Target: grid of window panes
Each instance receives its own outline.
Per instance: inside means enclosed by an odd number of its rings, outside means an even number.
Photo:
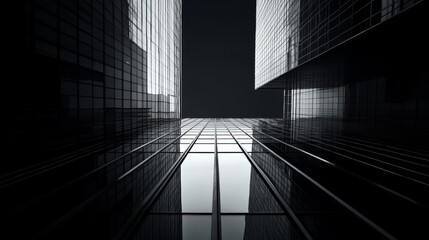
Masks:
[[[146,104],[151,110],[152,115],[156,117],[180,117],[180,111],[181,58],[181,11],[182,5],[181,1],[167,0],[151,0],[147,1],[137,0],[129,0],[130,24],[130,29],[129,34],[131,39],[135,43],[147,53],[144,57],[145,68],[143,74],[147,79],[145,89],[147,89]]]
[[[167,119],[180,118],[181,58],[181,18],[182,0],[109,0],[77,1],[55,0],[26,0],[26,38],[29,57],[41,72],[40,76],[53,86],[48,89],[41,89],[39,95],[52,96],[49,102],[55,103],[53,108],[38,106],[37,115],[50,117],[45,120],[50,123],[48,129],[31,130],[44,132],[39,135],[46,136],[45,147],[53,143],[55,147],[74,144],[79,141],[83,143],[109,136],[125,135],[139,130],[142,126]],[[61,132],[60,138],[51,134]],[[24,113],[25,118],[30,115]]]
[[[148,215],[138,231],[138,237],[153,237],[158,238],[165,237],[169,233],[181,235],[182,239],[209,239],[213,231],[219,231],[223,239],[237,239],[244,234],[265,239],[281,239],[285,236],[292,236],[299,239],[300,235],[285,214],[265,183],[249,161],[237,142],[237,140],[249,155],[263,151],[261,147],[253,146],[252,139],[241,130],[237,128],[228,120],[211,119],[206,123],[193,128],[182,128],[180,142],[180,150],[191,149],[179,168],[170,180],[149,211]],[[217,213],[221,216],[219,229],[212,227],[212,216]],[[218,208],[213,205],[217,190],[220,196]],[[152,224],[163,220],[167,224]],[[249,133],[253,132],[249,128],[242,126]],[[214,175],[217,167],[218,177]]]
[[[331,129],[335,132],[342,131],[372,138],[387,139],[403,143],[412,142],[419,144],[425,141],[427,132],[427,115],[426,92],[428,83],[422,78],[406,81],[407,75],[401,76],[398,80],[386,78],[359,78],[355,80],[350,80],[349,75],[345,74],[339,64],[329,64],[320,66],[316,64],[303,66],[298,70],[290,73],[287,80],[285,100],[286,119],[293,120],[293,124],[301,125],[305,128],[313,122],[315,126],[321,124],[327,129]],[[411,91],[407,89],[414,89],[417,91]]]
[[[345,86],[340,87],[323,89],[314,88],[310,89],[294,89],[290,90],[291,98],[291,119],[308,118],[318,118],[322,117],[329,118],[343,118],[345,110],[344,108],[345,104]]]
[[[257,0],[256,27],[255,64],[255,88],[259,88],[294,68],[347,40],[359,33],[386,20],[416,4],[422,0],[394,0],[378,1],[374,0],[352,1],[344,1],[324,0],[320,1],[302,0],[278,0],[274,1],[264,0]]]
[[[296,57],[297,57],[298,41],[299,14],[300,0],[294,0],[290,1],[282,0],[271,1],[269,0],[257,0],[256,25],[255,66],[255,89],[284,73],[291,68],[295,67],[297,62]]]
[[[298,129],[279,119],[183,119],[155,128],[147,128],[141,137],[121,142],[115,142],[113,147],[100,149],[82,157],[70,158],[70,165],[53,161],[42,163],[35,169],[25,169],[10,176],[15,180],[27,175],[27,171],[34,175],[5,190],[3,176],[0,188],[8,203],[0,206],[2,211],[13,212],[6,222],[4,234],[11,229],[9,225],[21,226],[25,223],[27,231],[14,232],[18,238],[28,238],[38,233],[46,239],[72,238],[79,239],[85,236],[107,239],[115,238],[124,231],[128,239],[209,239],[215,231],[225,239],[295,239],[306,239],[296,223],[301,223],[311,236],[316,236],[321,239],[347,239],[351,231],[357,239],[378,239],[381,235],[374,227],[374,222],[396,237],[402,234],[427,234],[424,224],[419,225],[422,218],[413,218],[409,216],[425,216],[426,212],[415,206],[392,195],[388,188],[393,188],[408,197],[416,198],[417,202],[426,196],[405,190],[396,181],[382,182],[378,176],[391,177],[399,181],[404,175],[411,176],[424,170],[422,166],[412,166],[411,161],[421,160],[422,152],[414,148],[413,153],[406,149],[384,147],[380,144],[340,134],[329,138],[325,130],[314,125]],[[407,211],[396,212],[405,218],[398,219],[377,212],[395,210],[399,206]],[[18,188],[20,201],[7,201]],[[356,216],[355,211],[372,220],[372,225]],[[56,180],[38,177],[46,172]],[[405,154],[409,162],[397,161]],[[371,198],[359,198],[371,191]],[[34,192],[48,192],[42,196]],[[59,164],[57,168],[52,169],[48,167]],[[415,186],[421,183],[416,182],[408,186]],[[217,216],[217,225],[212,223]],[[387,200],[395,204],[384,204]],[[370,202],[361,204],[366,199]]]

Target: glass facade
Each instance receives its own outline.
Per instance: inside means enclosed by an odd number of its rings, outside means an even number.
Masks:
[[[429,167],[429,87],[427,61],[415,57],[415,52],[428,57],[428,34],[409,26],[416,25],[427,12],[427,2],[386,0],[378,1],[257,1],[256,48],[256,88],[279,88],[284,90],[284,119],[227,119],[181,118],[181,92],[182,0],[25,0],[22,12],[17,12],[19,20],[23,20],[18,41],[13,45],[17,58],[9,61],[12,66],[4,90],[13,94],[4,102],[8,111],[3,157],[0,169],[0,239],[11,239],[308,239],[428,239]]]
[[[148,128],[145,135],[132,141],[118,142],[111,148],[101,149],[85,156],[73,156],[56,161],[46,162],[1,177],[0,188],[3,197],[1,207],[4,236],[13,236],[17,238],[64,239],[92,238],[97,239],[324,239],[426,239],[428,191],[429,181],[425,172],[428,157],[426,149],[406,146],[388,145],[347,134],[339,133],[334,135],[323,127],[301,128],[286,124],[280,119],[184,119],[158,128],[152,127]]]
[[[144,68],[143,75],[147,80],[144,93],[147,94],[147,105],[156,117],[166,118],[173,117],[177,118],[180,117],[180,95],[181,73],[181,28],[182,30],[181,21],[181,1],[151,1],[132,0],[128,1],[129,7],[129,38],[140,48],[146,53],[143,57]]]
[[[23,1],[24,11],[20,15],[22,22],[20,36],[20,41],[11,46],[19,49],[15,55],[20,57],[19,61],[11,61],[11,64],[21,68],[19,81],[11,81],[7,87],[11,92],[19,92],[20,97],[13,101],[8,132],[11,149],[21,154],[18,148],[29,142],[34,142],[33,146],[28,146],[31,155],[22,154],[21,159],[27,159],[21,163],[15,162],[4,168],[5,172],[36,163],[40,159],[58,156],[62,154],[100,144],[100,141],[110,141],[135,137],[142,133],[143,127],[176,120],[181,117],[181,100],[182,2],[178,0],[135,0],[78,1],[54,0]]]
[[[429,84],[428,60],[420,58],[429,54],[429,40],[425,18],[429,10],[427,1],[293,1],[270,1],[258,0],[256,18],[255,68],[255,89],[282,89],[284,93],[284,119],[243,119],[231,121],[237,126],[251,127],[253,139],[258,147],[266,144],[268,152],[252,153],[252,158],[264,172],[314,239],[409,239],[428,238],[424,226],[429,223],[420,224],[421,213],[427,214],[428,176],[426,171],[428,158],[427,151],[429,131]],[[331,204],[332,193],[343,200],[343,205]],[[354,217],[343,215],[344,208],[353,213]],[[343,224],[357,228],[348,230]],[[371,225],[371,230],[362,225]],[[278,162],[279,157],[287,161]],[[308,185],[304,178],[313,183]]]
[[[182,29],[182,0],[25,0],[18,1],[16,21],[7,24],[20,31],[9,33],[14,42],[7,46],[14,51],[6,69],[10,77],[5,83],[4,89],[11,94],[7,95],[6,142],[3,146],[11,157],[9,161],[2,161],[0,169],[1,183],[0,196],[9,196],[1,199],[1,223],[8,222],[10,234],[4,233],[0,238],[50,238],[71,239],[77,236],[87,239],[99,239],[105,236],[113,237],[133,211],[159,182],[181,153],[182,144],[176,138],[181,135],[180,129],[193,126],[200,121],[181,119]],[[114,184],[121,177],[120,184]]]
[[[362,239],[366,238],[385,239],[399,239],[426,238],[427,234],[419,221],[421,211],[426,214],[428,190],[426,169],[427,153],[429,130],[429,84],[428,61],[424,56],[429,54],[428,37],[422,33],[426,27],[426,16],[429,8],[426,1],[269,1],[257,0],[255,60],[255,89],[284,89],[284,119],[237,120],[248,127],[252,126],[254,139],[264,143],[273,151],[269,153],[252,154],[285,200],[311,234],[317,235],[314,239]],[[340,213],[342,208],[365,215],[361,220],[376,228],[369,230],[364,227],[342,231],[342,224],[353,225],[358,223]],[[333,204],[315,189],[316,181],[348,203],[339,208]],[[304,173],[315,180],[312,186],[300,180]],[[278,161],[272,157],[273,152],[285,158],[291,165]],[[291,164],[303,171],[299,177]],[[391,216],[389,208],[394,205],[397,211]],[[356,181],[349,179],[346,175],[353,176]],[[366,185],[353,185],[361,181]],[[381,235],[372,237],[374,231]],[[337,175],[337,170],[344,174]],[[307,203],[307,199],[315,200]]]
[[[260,88],[289,71],[299,66],[361,33],[375,26],[420,2],[420,0],[377,0],[343,1],[325,0],[321,1],[301,0],[278,0],[274,1],[264,0],[257,0],[255,60],[255,89]]]
[[[429,131],[428,100],[428,80],[427,61],[421,61],[419,56],[426,56],[429,52],[427,36],[421,34],[423,30],[415,26],[419,26],[428,8],[427,3],[420,1],[257,1],[255,75],[255,87],[262,89],[284,89],[284,119],[299,127],[323,126],[334,133],[341,132],[360,135],[364,137],[406,144],[411,142],[421,146],[426,145]]]
[[[276,78],[298,65],[299,34],[300,0],[280,0],[276,1],[262,0],[258,0],[256,12],[255,63],[255,87],[256,89]]]

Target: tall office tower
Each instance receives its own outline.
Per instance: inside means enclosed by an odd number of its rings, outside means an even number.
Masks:
[[[2,196],[9,196],[2,199],[1,216],[7,218],[12,227],[26,226],[25,231],[15,231],[17,237],[34,237],[48,229],[63,233],[68,232],[71,239],[74,225],[77,229],[74,233],[89,230],[88,237],[99,229],[107,230],[97,237],[111,234],[122,226],[124,217],[136,203],[142,200],[158,182],[177,158],[177,144],[171,144],[163,149],[172,153],[150,158],[157,160],[157,164],[151,163],[134,171],[135,175],[122,180],[130,185],[112,187],[112,182],[143,160],[160,149],[164,145],[146,146],[153,140],[167,133],[171,136],[180,135],[172,130],[181,127],[182,23],[182,0],[24,0],[19,2],[17,17],[10,25],[14,31],[9,33],[11,41],[7,45],[13,52],[8,59],[5,71],[10,78],[4,84],[8,101],[6,105],[6,151],[13,153],[8,161],[3,161],[0,168]],[[86,216],[81,222],[65,216],[86,199],[110,185],[109,192],[99,196],[92,207],[75,211]],[[105,218],[92,217],[93,211],[106,212]],[[65,233],[55,237],[64,238]],[[133,148],[133,154],[128,153]]]
[[[267,137],[281,139],[277,143],[286,146],[280,147],[274,145],[273,149],[292,159],[296,152],[312,154],[310,158],[317,158],[327,164],[332,164],[346,175],[350,174],[368,183],[377,184],[381,188],[371,193],[376,194],[388,191],[387,197],[375,200],[371,203],[359,197],[350,198],[353,184],[347,189],[340,190],[331,185],[333,191],[343,196],[350,205],[367,217],[367,223],[376,224],[386,231],[385,238],[418,238],[426,231],[417,219],[420,212],[427,212],[428,183],[427,178],[427,151],[429,131],[429,62],[424,56],[429,55],[428,21],[428,1],[410,0],[315,1],[307,0],[257,0],[255,56],[255,89],[284,89],[284,115],[282,121],[263,121],[256,124]],[[307,217],[297,216],[315,238],[318,232],[326,231],[328,239],[338,238],[341,234],[337,231],[329,232],[329,222],[315,216],[317,211],[310,211]],[[310,166],[304,158],[295,162],[297,167],[328,185],[332,182],[344,182],[345,178],[330,174],[323,165]],[[395,219],[402,224],[396,224],[392,221],[381,216],[392,210],[388,205],[397,198],[407,199],[398,205],[399,212]],[[293,201],[298,190],[283,193],[292,208],[300,208],[300,201]],[[314,209],[323,209],[328,206],[321,200],[314,205]],[[288,173],[280,173],[281,178],[288,179]]]
[[[427,34],[423,34],[425,27],[417,27],[425,22],[427,4],[422,1],[411,0],[407,1],[312,1],[296,0],[264,1],[257,1],[255,75],[255,89],[271,88],[284,89],[284,117],[305,128],[314,127],[307,124],[318,124],[336,132],[342,131],[401,142],[408,141],[421,144],[428,131],[428,76],[427,61],[419,57],[428,54]]]
[[[19,64],[14,65],[19,69],[14,73],[20,80],[9,81],[9,90],[20,94],[10,104],[13,112],[9,126],[11,146],[20,146],[31,141],[32,157],[15,168],[32,161],[37,161],[34,156],[44,158],[98,144],[100,140],[129,137],[141,132],[142,127],[180,118],[181,108],[181,51],[182,47],[181,24],[181,1],[162,1],[120,0],[96,1],[28,0],[20,14],[23,25],[19,26],[20,31],[15,54],[19,56]]]

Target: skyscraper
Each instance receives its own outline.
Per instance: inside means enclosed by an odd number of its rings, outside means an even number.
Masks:
[[[296,151],[306,152],[314,159],[325,160],[347,175],[354,175],[360,181],[375,184],[384,189],[370,190],[378,200],[369,202],[355,195],[356,203],[350,198],[354,184],[339,176],[330,175],[323,163],[313,165],[304,158],[290,163],[305,171],[323,185],[329,186],[331,181],[341,181],[351,189],[335,190],[336,194],[365,217],[364,221],[386,238],[416,238],[425,231],[417,220],[420,211],[425,212],[427,192],[427,182],[419,178],[425,174],[426,164],[420,166],[419,160],[394,155],[400,152],[419,153],[428,146],[429,116],[427,111],[429,90],[427,60],[417,57],[429,54],[427,27],[419,27],[426,19],[428,7],[425,1],[312,1],[288,0],[270,1],[258,0],[256,16],[255,75],[255,89],[282,89],[284,93],[283,121],[276,120],[256,122],[264,138],[278,139],[284,146],[271,145],[273,150],[286,158],[293,159]],[[331,224],[340,226],[344,222],[330,210],[326,210],[327,215],[298,216],[309,232],[327,233],[328,238],[341,238],[342,231],[330,232]],[[403,198],[398,205],[401,210],[396,219],[402,224],[396,224],[380,216],[392,210],[388,205],[397,198]],[[281,192],[291,207],[301,209],[300,202],[294,200],[294,194],[300,195],[296,184],[291,184],[292,190]],[[314,213],[329,206],[320,198],[303,211]],[[286,180],[290,173],[278,173],[273,169],[267,167],[267,171]],[[397,188],[392,182],[407,185],[406,189]],[[319,198],[318,193],[310,191],[313,198]],[[305,186],[304,193],[313,187]],[[409,199],[415,203],[406,203]],[[402,227],[407,231],[397,230]]]
[[[33,157],[21,156],[27,162],[11,163],[10,167],[5,166],[4,171],[12,170],[29,164],[36,163],[35,156],[42,158],[50,157],[98,144],[100,139],[108,141],[117,138],[126,138],[141,132],[141,127],[181,118],[181,52],[182,48],[181,23],[181,1],[53,1],[24,1],[24,11],[20,15],[23,22],[20,26],[19,41],[11,46],[16,48],[15,58],[19,56],[19,65],[12,61],[17,68],[25,66],[25,71],[19,70],[19,80],[7,81],[9,91],[21,93],[9,105],[11,112],[8,125],[10,148],[18,151],[17,147],[29,142],[34,142],[29,148]]]
[[[399,141],[411,141],[421,145],[425,139],[419,136],[428,131],[427,122],[427,72],[426,61],[422,61],[416,56],[428,54],[427,37],[422,34],[423,29],[416,27],[423,22],[427,4],[422,1],[323,1],[257,1],[255,64],[255,89],[267,89],[271,88],[284,90],[284,119],[295,120],[294,124],[305,124],[317,119],[317,123],[336,131],[342,131],[360,134],[370,137]]]
[[[9,161],[3,162],[1,170],[3,191],[10,194],[2,208],[2,214],[55,190],[62,192],[59,187],[87,170],[106,167],[106,163],[123,155],[128,148],[135,148],[181,126],[182,42],[182,0],[105,0],[64,1],[60,0],[21,0],[13,29],[20,29],[15,42],[7,46],[15,51],[8,64],[14,67],[7,70],[12,78],[7,81],[5,88],[12,94],[9,98],[5,149],[13,153],[14,157]],[[112,199],[103,201],[110,204],[127,201],[139,201],[166,170],[157,164],[151,174],[137,177],[145,187],[138,184],[126,189]],[[52,211],[66,212],[67,206],[79,203],[79,198],[93,192],[77,182],[72,188],[81,190],[73,190],[59,198],[60,193],[43,199],[52,206]],[[37,231],[53,223],[60,215],[43,213],[34,208],[26,218],[37,223],[20,234],[27,237],[37,235]],[[117,177],[118,171],[104,169],[89,177],[97,187],[106,186]],[[159,149],[146,147],[139,156],[130,154],[126,160],[115,162],[124,170],[140,159],[148,156]],[[18,213],[11,217],[11,222],[27,221],[25,216]],[[116,226],[115,220],[106,218],[99,226]],[[158,158],[159,163],[168,164],[175,154]],[[25,184],[31,181],[38,182],[33,190]],[[55,200],[65,203],[53,208]],[[81,197],[72,198],[72,192]],[[178,146],[173,145],[171,152]]]

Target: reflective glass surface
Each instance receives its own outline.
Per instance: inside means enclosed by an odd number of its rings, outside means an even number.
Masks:
[[[188,154],[180,168],[181,184],[181,192],[182,212],[211,212],[212,210],[213,186],[214,154]]]
[[[211,215],[179,215],[157,214],[150,214],[142,224],[138,227],[138,231],[133,235],[134,239],[176,239],[191,240],[198,239],[207,240],[211,239]]]
[[[287,218],[286,216],[282,215],[230,215],[226,216],[222,216],[222,239],[229,240],[239,239],[241,240],[252,239],[305,239],[299,234],[295,228]]]
[[[251,170],[251,166],[247,159],[245,155],[241,153],[233,154],[224,154],[220,153],[219,156],[219,168],[220,186],[221,206],[222,212],[249,212],[250,180]]]
[[[192,240],[196,239],[209,240],[211,239],[211,217],[210,215],[206,216],[202,215],[198,216],[199,215],[183,215],[182,217],[183,231],[183,240]]]
[[[394,0],[378,1],[374,0],[352,1],[321,1],[315,2],[306,0],[274,1],[257,0],[257,6],[255,44],[255,88],[260,88],[293,69],[367,30],[418,4],[420,0]],[[271,87],[277,85],[271,84]]]
[[[1,187],[4,205],[2,218],[8,218],[6,231],[23,223],[33,222],[27,227],[47,238],[66,236],[78,239],[85,236],[112,238],[122,234],[124,238],[145,239],[207,239],[213,237],[214,231],[225,239],[303,239],[305,232],[318,239],[377,239],[408,235],[425,236],[427,192],[424,171],[429,154],[423,149],[405,148],[392,144],[384,145],[380,142],[346,134],[335,134],[314,125],[310,128],[297,128],[293,123],[277,119],[185,119],[153,130],[152,140],[137,138],[94,153],[90,156],[70,158],[71,163],[51,162],[55,168],[44,165],[41,172],[36,172],[38,166],[22,171],[21,175],[2,176]],[[228,133],[231,141],[243,141],[244,152],[234,143],[215,143]],[[191,152],[195,146],[210,147],[210,152]],[[56,227],[55,222],[65,214],[71,216]],[[51,209],[63,214],[55,215],[46,214],[46,209]],[[17,232],[21,236],[31,236],[32,231]],[[389,213],[394,211],[397,217],[393,219]],[[22,198],[11,198],[18,192]],[[55,182],[50,181],[48,176],[55,177]],[[195,143],[202,140],[212,143]],[[34,221],[33,216],[43,216]],[[137,223],[128,225],[128,220]],[[55,229],[47,232],[43,229]]]
[[[253,168],[246,157],[243,153],[219,153],[219,174],[221,209],[221,213],[231,213],[282,212],[281,208],[268,189],[263,181],[258,174]]]
[[[218,152],[241,152],[241,151],[240,147],[236,144],[218,144]]]
[[[2,136],[3,156],[0,167],[0,239],[339,239],[429,239],[429,92],[427,20],[429,1],[415,0],[365,0],[353,1],[269,0],[222,2],[229,11],[232,4],[254,4],[256,17],[255,39],[247,39],[250,47],[255,42],[255,88],[274,88],[283,91],[283,119],[268,118],[220,119],[182,118],[182,0],[22,0],[17,8],[3,7],[13,13],[6,25],[2,35],[12,43],[2,44],[11,54],[3,62],[2,95],[6,96]],[[252,101],[242,101],[241,89],[232,83],[221,87],[237,90],[237,103],[248,104],[242,108],[253,110]],[[231,27],[243,27],[236,20],[220,16],[219,21],[231,22]],[[218,72],[230,78],[230,71],[223,71],[220,63]],[[214,32],[209,27],[202,26],[201,31]],[[222,91],[209,96],[222,98]],[[216,1],[198,1],[211,5]],[[187,13],[200,17],[205,13]],[[214,114],[214,108],[205,108]]]
[[[191,152],[214,152],[214,145],[212,144],[196,144],[192,147]]]

